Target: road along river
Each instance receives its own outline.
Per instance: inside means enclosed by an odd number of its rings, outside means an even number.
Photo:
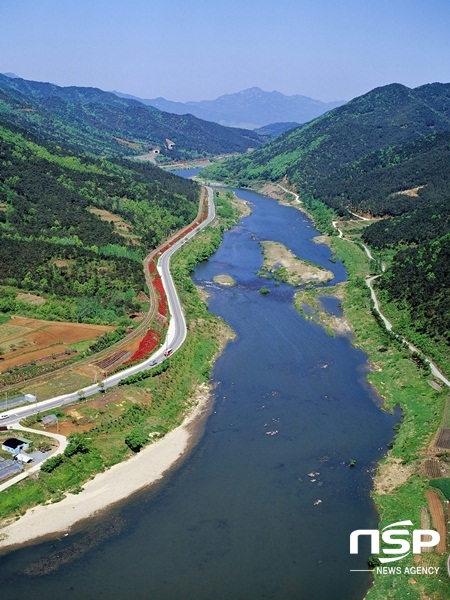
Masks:
[[[330,262],[330,249],[311,241],[317,233],[303,214],[250,191],[237,192],[252,204],[253,213],[225,235],[223,245],[213,257],[196,269],[194,280],[208,289],[210,310],[224,318],[235,330],[238,338],[228,345],[213,369],[214,407],[201,440],[181,467],[157,488],[139,493],[77,534],[12,553],[1,559],[0,575],[3,594],[16,599],[31,595],[52,600],[64,594],[73,599],[121,598],[131,592],[136,599],[281,599],[348,600],[362,598],[371,582],[367,573],[350,573],[350,569],[365,568],[367,555],[349,558],[349,536],[352,530],[377,527],[377,517],[369,496],[372,472],[392,436],[396,417],[380,411],[381,401],[365,381],[366,357],[344,336],[330,337],[318,326],[300,316],[293,307],[293,287],[256,276],[263,260],[259,240],[281,241],[298,256],[324,266],[334,272],[336,282],[346,278],[342,264]],[[237,284],[233,288],[213,284],[214,275],[229,274]],[[264,286],[271,291],[264,296],[258,291]]]
[[[145,360],[139,363],[107,377],[103,380],[102,385],[96,383],[79,390],[53,398],[28,406],[20,407],[0,414],[2,426],[12,426],[24,418],[31,415],[77,401],[81,398],[88,397],[99,393],[103,389],[107,389],[114,386],[127,377],[148,369],[164,360],[164,353],[170,347],[173,354],[183,343],[186,337],[186,325],[182,308],[180,304],[173,280],[170,273],[170,260],[174,253],[183,245],[184,241],[191,238],[211,223],[215,217],[215,208],[212,195],[212,189],[207,186],[208,200],[208,213],[206,217],[197,227],[174,243],[159,258],[157,268],[161,276],[168,301],[170,316],[170,322],[164,345]]]

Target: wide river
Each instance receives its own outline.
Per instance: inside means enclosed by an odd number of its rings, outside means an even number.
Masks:
[[[212,258],[195,269],[194,280],[210,292],[209,309],[226,320],[238,336],[228,345],[213,369],[214,407],[201,438],[185,462],[155,489],[141,492],[77,534],[14,552],[0,559],[0,587],[3,598],[22,600],[27,597],[42,599],[146,599],[245,600],[262,599],[349,600],[362,598],[370,585],[369,573],[350,573],[350,569],[366,569],[367,553],[350,558],[349,537],[352,530],[377,527],[377,515],[369,497],[374,469],[392,436],[397,417],[380,410],[381,402],[365,380],[368,367],[366,356],[354,347],[346,336],[329,337],[322,328],[300,316],[293,307],[294,288],[255,275],[263,260],[259,240],[281,241],[300,257],[333,270],[336,282],[346,279],[344,266],[331,260],[330,249],[311,240],[318,233],[302,213],[253,192],[237,190],[238,195],[250,202],[253,212],[224,236],[223,244]],[[231,274],[237,286],[227,288],[211,283],[215,274]],[[258,290],[265,285],[271,292],[263,296]],[[330,301],[326,308],[340,310]],[[351,459],[357,461],[354,468],[348,467]]]

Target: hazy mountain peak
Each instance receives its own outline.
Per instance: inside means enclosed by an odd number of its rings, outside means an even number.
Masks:
[[[62,87],[49,83],[28,81],[20,78],[14,79],[0,74],[0,93],[3,107],[10,107],[0,112],[0,124],[14,124],[50,141],[56,141],[72,150],[104,155],[125,156],[132,154],[145,154],[157,147],[161,153],[166,153],[172,158],[194,154],[219,154],[235,152],[244,152],[251,148],[259,147],[265,140],[256,133],[223,127],[197,119],[192,115],[182,118],[175,114],[164,114],[152,106],[147,106],[134,99],[119,97],[113,93],[90,87]],[[169,144],[168,140],[173,140],[176,146]]]
[[[254,86],[238,92],[225,94],[213,100],[181,102],[173,102],[160,97],[152,99],[139,100],[143,103],[167,112],[182,114],[190,113],[202,119],[216,122],[223,125],[253,129],[270,124],[288,122],[305,123],[344,103],[343,101],[327,103],[305,96],[299,95],[287,96],[275,90],[270,92],[264,91],[260,87]],[[121,97],[131,98],[131,96],[117,93]],[[132,96],[134,100],[140,99]]]

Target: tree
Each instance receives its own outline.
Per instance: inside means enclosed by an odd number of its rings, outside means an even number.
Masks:
[[[89,448],[86,441],[85,437],[81,434],[76,433],[69,436],[69,443],[64,452],[64,456],[70,457],[78,453],[85,454],[89,452]]]
[[[52,472],[52,471],[60,465],[64,460],[64,458],[62,454],[58,455],[50,458],[43,463],[41,467],[41,471],[48,473]]]
[[[140,427],[139,427],[132,430],[125,438],[125,442],[128,447],[135,453],[139,452],[142,447],[147,443],[148,437],[144,430]]]
[[[381,564],[380,559],[379,561],[378,557],[372,555],[372,556],[369,557],[367,562],[370,569],[373,569],[380,566]]]

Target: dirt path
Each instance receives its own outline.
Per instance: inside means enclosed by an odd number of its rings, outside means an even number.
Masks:
[[[436,549],[437,554],[443,554],[446,550],[446,538],[447,536],[446,521],[442,504],[437,492],[431,490],[427,490],[426,495],[434,529],[440,534],[440,541]]]
[[[382,265],[382,273],[378,275],[368,276],[365,281],[368,288],[369,288],[374,305],[374,309],[382,320],[387,330],[388,331],[392,331],[392,324],[381,311],[379,303],[373,285],[373,281],[377,279],[383,275],[385,271],[384,265]],[[450,388],[450,382],[431,360],[427,356],[424,359],[430,367],[433,376],[437,378]],[[406,344],[411,352],[420,354],[420,350],[405,338],[401,335],[396,337]],[[345,239],[348,243],[355,243],[351,240],[345,238],[342,231],[338,226],[338,222],[333,220],[332,224],[339,234],[339,238]],[[364,251],[370,260],[375,260],[369,248],[364,244],[362,244]]]
[[[283,190],[286,193],[290,194],[294,196],[294,203],[298,204],[302,204],[302,202],[299,197],[299,195],[291,190],[286,189],[286,188],[279,184],[276,185]]]

